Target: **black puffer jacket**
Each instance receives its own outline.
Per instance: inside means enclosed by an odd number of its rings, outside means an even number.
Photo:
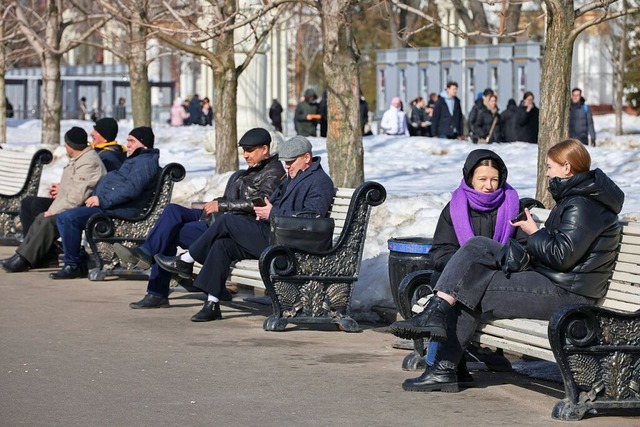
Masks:
[[[600,298],[606,293],[608,280],[614,267],[615,253],[619,243],[619,233],[618,216],[624,201],[624,192],[598,168],[566,178],[554,178],[550,180],[549,190],[557,204],[550,214],[544,227],[530,236],[527,245],[527,251],[533,258],[534,270],[547,277],[560,287],[574,293],[593,298]]]
[[[285,171],[276,154],[252,167],[235,173],[228,182],[223,197],[217,199],[219,212],[229,212],[247,214],[254,214],[253,206],[251,202],[251,198],[258,197],[269,197],[278,187],[286,175]]]
[[[504,139],[501,125],[500,114],[496,111],[495,113],[486,108],[479,109],[476,118],[473,131],[479,138],[488,138],[490,131],[491,135],[487,142],[493,143],[494,142],[502,142]],[[491,130],[493,126],[493,132]],[[495,125],[493,124],[495,120]]]

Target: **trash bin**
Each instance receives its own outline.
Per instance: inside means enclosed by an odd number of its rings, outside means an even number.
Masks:
[[[430,257],[429,253],[432,243],[433,238],[421,237],[400,237],[388,239],[389,258],[388,263],[390,287],[395,305],[399,308],[398,299],[398,288],[403,278],[408,274],[415,271],[430,269]]]

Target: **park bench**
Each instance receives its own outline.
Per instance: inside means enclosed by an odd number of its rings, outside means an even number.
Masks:
[[[34,154],[25,153],[21,151],[2,149],[0,153],[0,245],[18,245],[23,239],[19,217],[22,200],[28,196],[37,196],[44,165],[49,164],[54,157],[48,149],[40,149]]]
[[[231,268],[227,283],[231,285],[240,285],[263,290],[270,296],[274,313],[265,320],[263,327],[265,331],[283,331],[288,323],[315,324],[333,324],[342,330],[349,332],[360,331],[357,322],[349,316],[352,284],[357,280],[363,251],[366,232],[371,208],[382,204],[386,197],[386,191],[382,185],[374,182],[365,182],[355,189],[339,188],[334,198],[329,216],[335,220],[334,245],[328,252],[314,253],[282,246],[271,246],[265,249],[259,260],[243,260],[235,263]],[[199,270],[196,262],[194,273]]]
[[[122,218],[106,212],[94,214],[88,221],[85,230],[86,240],[91,252],[92,265],[89,271],[89,280],[96,281],[103,280],[109,276],[117,276],[134,278],[147,277],[148,273],[143,270],[131,270],[121,265],[113,249],[113,243],[120,243],[130,246],[142,244],[166,206],[170,202],[174,183],[182,180],[186,173],[182,165],[175,163],[170,163],[162,168],[154,191],[149,197],[148,205],[137,218]]]
[[[525,319],[482,319],[472,339],[475,343],[557,363],[563,379],[566,397],[557,403],[551,413],[554,418],[565,420],[580,420],[587,412],[602,409],[640,409],[640,222],[621,222],[622,232],[616,262],[607,293],[595,306],[583,305],[568,306],[555,313],[549,321]],[[433,271],[423,270],[406,275],[399,287],[399,310],[404,318],[412,317],[412,312],[420,312],[428,299],[420,297],[431,293],[430,278]],[[421,340],[414,340],[414,351],[403,360],[403,369],[423,369],[426,343]],[[531,211],[537,222],[542,224],[550,211],[536,208]]]

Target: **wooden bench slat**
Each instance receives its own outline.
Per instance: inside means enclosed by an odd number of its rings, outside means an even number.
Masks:
[[[623,262],[618,261],[615,266],[615,271],[629,273],[636,275],[640,275],[640,265]]]
[[[632,304],[621,301],[617,301],[612,299],[604,299],[599,301],[595,304],[606,308],[610,308],[618,310],[625,312],[633,312],[639,309],[638,304]]]
[[[627,263],[636,264],[640,261],[640,257],[636,254],[631,253],[627,252],[622,252],[623,246],[627,246],[625,245],[621,246],[621,247],[617,257],[617,262],[623,262]],[[640,246],[633,246],[639,251],[640,251]]]
[[[633,235],[640,236],[640,223],[634,222],[630,222],[622,227],[622,231],[623,235]]]
[[[531,334],[546,338],[547,334],[548,323],[547,321],[532,319],[493,319],[489,320],[485,320],[481,321],[481,324],[488,324],[505,329]]]
[[[478,331],[480,331],[484,334],[490,335],[516,342],[531,345],[538,348],[551,349],[549,341],[546,336],[540,337],[529,333],[516,331],[509,329],[505,329],[500,327],[496,327],[490,324],[484,324],[478,327]]]
[[[624,292],[632,294],[640,293],[640,286],[636,286],[632,284],[623,282],[619,282],[612,280],[611,280],[609,284],[609,290],[614,290],[622,292]]]
[[[612,276],[612,279],[617,281],[634,283],[635,284],[640,284],[640,277],[636,274],[624,272],[621,272],[614,269]]]
[[[633,304],[640,307],[640,294],[636,294],[624,292],[621,292],[610,287],[606,295],[606,296],[603,300]]]
[[[515,353],[528,355],[552,362],[556,362],[551,350],[544,349],[522,343],[509,341],[504,339],[484,334],[476,333],[473,338],[473,341],[483,345],[504,349]]]
[[[640,245],[632,245],[624,243],[622,244],[621,244],[618,250],[619,255],[622,254],[638,257],[640,254]]]
[[[625,233],[622,234],[621,243],[624,244],[634,245],[636,246],[640,245],[640,236],[633,235],[629,234],[623,234]]]

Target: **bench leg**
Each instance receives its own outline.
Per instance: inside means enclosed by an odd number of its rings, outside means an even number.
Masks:
[[[578,305],[564,308],[555,313],[549,323],[549,341],[563,377],[566,397],[557,403],[551,413],[554,418],[565,420],[579,420],[588,412],[603,409],[613,413],[615,409],[629,409],[640,410],[640,311],[633,313],[625,313],[594,306]]]
[[[276,316],[274,313],[264,320],[263,327],[264,331],[275,331],[277,332],[284,331],[289,321],[285,318]]]
[[[405,356],[402,363],[402,369],[406,371],[411,371],[424,370],[426,366],[425,358],[426,352],[424,340],[421,338],[419,339],[414,339],[414,350]]]

